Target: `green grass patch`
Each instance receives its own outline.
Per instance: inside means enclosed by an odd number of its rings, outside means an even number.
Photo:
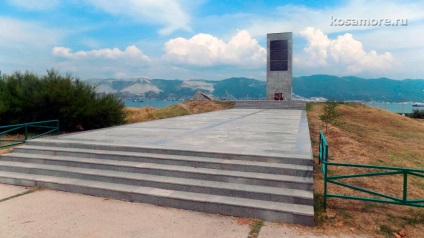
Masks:
[[[342,124],[341,123],[340,128],[346,131],[354,134],[362,138],[365,136],[364,133],[362,133],[366,128],[363,126],[356,124],[350,123],[346,123],[346,122]]]
[[[417,212],[412,212],[411,216],[407,217],[402,217],[402,219],[407,223],[405,224],[413,225],[424,224],[424,211],[415,211]]]
[[[411,181],[411,183],[412,185],[424,190],[424,179],[417,177],[411,176],[411,175],[408,177],[408,180]],[[413,178],[409,178],[410,177],[411,177]]]
[[[217,104],[222,106],[226,109],[230,109],[234,107],[235,103],[235,101],[213,101]]]
[[[36,188],[31,189],[27,191],[14,195],[13,196],[1,199],[0,202],[2,202],[15,198],[28,194],[32,193],[40,189],[36,187]]]
[[[380,225],[379,227],[379,231],[385,235],[387,237],[392,237],[394,232],[396,232],[392,229],[394,228],[392,228],[388,225],[382,224],[384,225]]]
[[[254,223],[250,225],[250,231],[248,237],[249,238],[257,238],[262,227],[263,227],[264,223],[262,220],[259,220]]]
[[[152,114],[153,118],[158,119],[170,118],[175,117],[188,115],[192,114],[189,111],[182,106],[178,104],[177,104],[153,111]]]
[[[345,210],[340,209],[339,211],[338,209],[339,214],[345,219],[351,219],[354,217],[350,214],[351,213]]]
[[[374,209],[372,208],[375,208],[375,203],[369,202],[364,202],[364,204],[361,210],[363,212],[370,212]]]
[[[397,150],[398,151],[389,150],[387,154],[387,159],[385,163],[390,162],[392,166],[406,167],[410,167],[419,168],[422,163],[422,154],[417,151]]]
[[[397,131],[391,132],[393,131],[388,131],[387,134],[394,137],[401,139],[407,139],[405,140],[416,139],[420,140],[424,139],[424,134],[417,132],[413,132]]]
[[[306,103],[306,112],[308,112],[312,111],[313,108],[315,104],[313,103]]]
[[[324,212],[323,202],[324,198],[323,194],[319,193],[314,193],[314,220],[315,226],[322,226],[324,221],[324,217],[323,214],[325,211]]]
[[[314,138],[316,137],[311,136],[310,138],[312,146],[314,147],[318,145],[319,141],[318,143],[317,139]]]

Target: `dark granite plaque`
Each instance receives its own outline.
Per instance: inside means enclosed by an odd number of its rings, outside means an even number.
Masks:
[[[279,61],[273,60],[275,61],[270,61],[270,71],[287,71],[288,69],[288,62],[287,60]]]
[[[275,41],[270,41],[270,51],[280,51],[287,50],[288,48],[288,41],[286,40],[273,40]]]
[[[270,47],[269,51],[270,57],[270,71],[287,71],[288,69],[288,41],[286,40],[272,40],[274,41],[270,41]]]
[[[286,50],[284,51],[270,51],[270,59],[271,61],[278,60],[288,60],[288,51]]]

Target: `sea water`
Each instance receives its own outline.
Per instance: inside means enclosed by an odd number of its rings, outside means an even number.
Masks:
[[[410,113],[415,109],[424,110],[424,108],[422,107],[412,107],[413,103],[408,102],[400,103],[392,103],[386,102],[388,103],[380,102],[365,102],[366,105],[376,107],[387,110],[392,112],[399,113]]]

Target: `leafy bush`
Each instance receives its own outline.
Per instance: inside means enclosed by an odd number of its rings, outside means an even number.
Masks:
[[[411,115],[412,118],[417,118],[424,119],[424,110],[414,109]]]
[[[124,123],[123,102],[112,95],[107,95],[100,97],[96,94],[94,87],[76,78],[69,74],[61,75],[56,70],[48,70],[47,75],[41,76],[27,72],[23,73],[17,72],[11,75],[2,75],[0,79],[0,124],[4,125],[38,121],[55,119],[59,119],[61,124],[61,130],[69,131],[73,131],[94,129],[122,124]]]

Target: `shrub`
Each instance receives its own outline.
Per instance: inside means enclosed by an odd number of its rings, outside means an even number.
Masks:
[[[414,109],[411,115],[412,118],[417,118],[424,119],[424,110]]]
[[[41,77],[35,74],[27,72],[23,73],[17,72],[11,75],[3,75],[0,79],[0,123],[3,125],[38,121],[55,119],[59,119],[61,124],[61,130],[69,131],[73,131],[94,129],[122,124],[124,123],[123,102],[112,95],[106,95],[102,97],[98,97],[94,87],[72,76],[71,74],[61,75],[56,70],[48,70],[46,75]]]
[[[342,114],[340,112],[336,111],[336,106],[337,108],[338,104],[337,102],[327,101],[329,102],[326,102],[323,108],[323,112],[324,114],[319,116],[320,120],[325,123],[325,132],[327,132],[328,124],[340,125],[342,123],[341,122],[337,120]]]

